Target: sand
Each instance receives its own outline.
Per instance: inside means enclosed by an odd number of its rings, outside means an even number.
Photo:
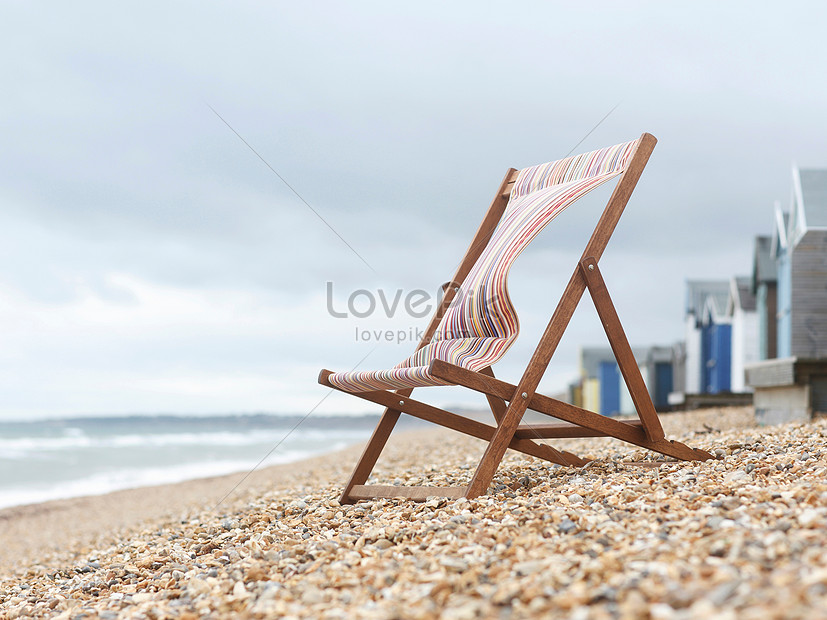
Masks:
[[[360,448],[254,473],[222,504],[215,506],[240,478],[231,476],[0,511],[3,577],[0,581],[0,617],[276,617],[383,618],[576,617],[580,618],[825,617],[827,606],[827,421],[760,429],[753,426],[751,409],[739,408],[662,416],[668,435],[717,454],[718,460],[696,463],[674,462],[609,439],[571,440],[554,444],[596,460],[583,468],[563,468],[517,454],[507,455],[487,496],[472,500],[412,502],[386,499],[340,507],[336,499]],[[426,431],[397,436],[375,471],[374,482],[386,484],[466,484],[484,444],[452,434]]]

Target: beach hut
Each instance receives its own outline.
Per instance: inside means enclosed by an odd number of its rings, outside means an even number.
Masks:
[[[675,346],[653,346],[646,349],[644,358],[641,364],[641,372],[644,377],[655,407],[660,411],[670,409],[669,396],[673,391],[675,386],[674,378]]]
[[[792,277],[789,253],[788,234],[789,214],[782,212],[780,204],[776,203],[774,211],[774,232],[771,245],[771,257],[775,263],[777,284],[776,339],[776,357],[785,358],[791,355],[791,334],[790,323],[792,298],[791,291],[791,283]]]
[[[672,407],[677,407],[681,406],[685,403],[686,385],[686,342],[682,340],[673,344],[672,349],[672,392],[668,394],[668,404]]]
[[[747,383],[755,389],[756,417],[761,424],[809,419],[815,412],[827,412],[827,169],[803,169],[794,165],[792,172],[792,204],[788,213],[784,213],[777,203],[774,210],[775,226],[770,246],[770,256],[775,262],[777,282],[776,358],[746,366]]]
[[[770,247],[770,259],[775,261],[777,285],[776,357],[783,358],[793,356],[811,358],[827,357],[827,170],[803,169],[793,166],[792,206],[789,213],[783,213],[779,204],[775,205],[775,227]]]
[[[582,399],[581,406],[607,416],[630,415],[634,412],[634,405],[629,391],[624,381],[611,349],[607,347],[580,348],[580,382]],[[656,409],[662,411],[670,408],[669,395],[673,390],[673,346],[654,346],[652,347],[634,347],[633,351],[639,370]]]
[[[827,170],[803,169],[793,166],[793,203],[789,214],[783,268],[779,262],[779,304],[784,313],[782,322],[780,316],[778,328],[779,357],[793,356],[811,358],[827,357]],[[785,281],[782,297],[782,274]]]
[[[687,286],[685,321],[685,333],[684,384],[685,394],[703,394],[729,390],[730,376],[729,354],[730,342],[730,325],[725,313],[731,287],[729,280],[689,280]]]
[[[632,400],[621,392],[628,391],[622,378],[612,350],[608,347],[581,347],[579,364],[581,377],[580,383],[583,387],[582,396],[582,407],[606,416],[618,416],[621,412],[621,401]],[[636,360],[639,356],[639,349],[632,349]]]
[[[772,249],[775,240],[775,236],[757,236],[755,241],[751,287],[751,291],[755,298],[756,309],[758,324],[758,358],[762,360],[771,359],[777,357],[777,283],[778,279],[776,262],[773,258]]]
[[[759,361],[759,322],[755,296],[752,292],[752,277],[739,277],[731,278],[726,314],[729,319],[731,331],[730,391],[739,393],[752,390],[745,382],[745,365]]]
[[[701,392],[713,394],[731,391],[731,320],[714,302],[714,298],[710,296],[705,301],[702,317],[701,332]]]

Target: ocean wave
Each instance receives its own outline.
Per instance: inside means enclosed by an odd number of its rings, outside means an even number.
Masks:
[[[295,431],[288,435],[290,428],[265,431],[252,431],[241,433],[229,431],[145,434],[137,433],[103,436],[93,436],[75,433],[58,437],[25,437],[9,439],[0,439],[0,458],[15,459],[25,458],[38,453],[103,448],[145,448],[182,446],[215,446],[232,447],[276,443],[283,440],[318,443],[333,438],[340,441],[358,441],[366,435],[362,430],[342,430],[328,431],[312,429]]]
[[[84,496],[100,495],[120,490],[180,482],[188,480],[250,471],[258,462],[253,460],[212,460],[161,467],[131,468],[113,469],[92,474],[78,479],[54,483],[45,483],[23,487],[7,487],[0,489],[0,509],[9,507]],[[318,454],[319,450],[292,450],[268,457],[261,465],[266,466],[294,462]]]

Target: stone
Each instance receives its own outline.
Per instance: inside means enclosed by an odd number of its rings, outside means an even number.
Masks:
[[[599,438],[554,441],[555,446],[591,458],[588,468],[557,467],[516,453],[507,453],[487,496],[456,500],[434,497],[421,504],[394,498],[340,506],[333,499],[341,490],[341,461],[336,459],[312,474],[297,466],[294,482],[228,500],[218,515],[212,507],[195,507],[185,515],[116,532],[101,532],[93,548],[75,543],[62,552],[24,561],[0,578],[0,617],[178,618],[192,620],[202,617],[377,618],[657,618],[818,617],[827,606],[827,537],[820,535],[827,519],[827,467],[824,463],[827,420],[762,429],[755,428],[751,411],[675,412],[662,418],[667,435],[709,451],[722,450],[726,459],[692,463],[656,460],[643,449]],[[433,439],[388,446],[372,483],[389,484],[396,478],[406,485],[464,486],[472,474],[476,442],[442,432]],[[714,425],[715,431],[691,436],[705,424]],[[649,463],[653,467],[622,464]]]
[[[811,528],[816,526],[823,521],[823,509],[807,508],[798,516],[798,522],[801,527],[807,528]]]
[[[733,484],[742,483],[751,480],[750,476],[749,476],[745,470],[737,469],[728,473],[724,477],[724,483],[729,484]]]

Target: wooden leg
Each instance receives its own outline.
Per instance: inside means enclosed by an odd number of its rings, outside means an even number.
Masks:
[[[365,448],[340,498],[340,503],[344,504],[355,503],[356,500],[350,499],[350,494],[354,486],[364,484],[370,475],[400,415],[399,411],[386,408],[379,422]]]
[[[501,422],[507,409],[507,403],[504,399],[488,393],[485,393],[493,414],[498,424]],[[581,466],[585,465],[589,460],[583,459],[568,451],[553,449],[568,460],[570,465]],[[539,440],[540,444],[544,444],[542,436],[538,433],[531,433],[533,425],[526,423],[527,431],[524,438],[534,439]],[[479,372],[490,377],[495,378],[492,368],[490,366]]]
[[[499,424],[497,432],[487,448],[468,487],[467,497],[471,498],[485,494],[508,446],[512,439],[534,393],[586,288],[586,283],[578,267],[574,272],[534,352],[515,392],[509,396],[509,406]]]
[[[466,497],[470,499],[485,494],[502,459],[508,447],[512,440],[527,405],[524,399],[512,400],[496,432],[488,445],[468,487]]]
[[[649,440],[655,441],[663,439],[665,435],[656,411],[610,296],[595,259],[589,256],[580,262],[580,267],[620,370]]]
[[[505,414],[507,407],[506,402],[502,399],[486,393],[485,395],[495,419],[498,424],[501,422]],[[481,373],[491,377],[494,377],[493,369],[489,366],[482,370]]]

